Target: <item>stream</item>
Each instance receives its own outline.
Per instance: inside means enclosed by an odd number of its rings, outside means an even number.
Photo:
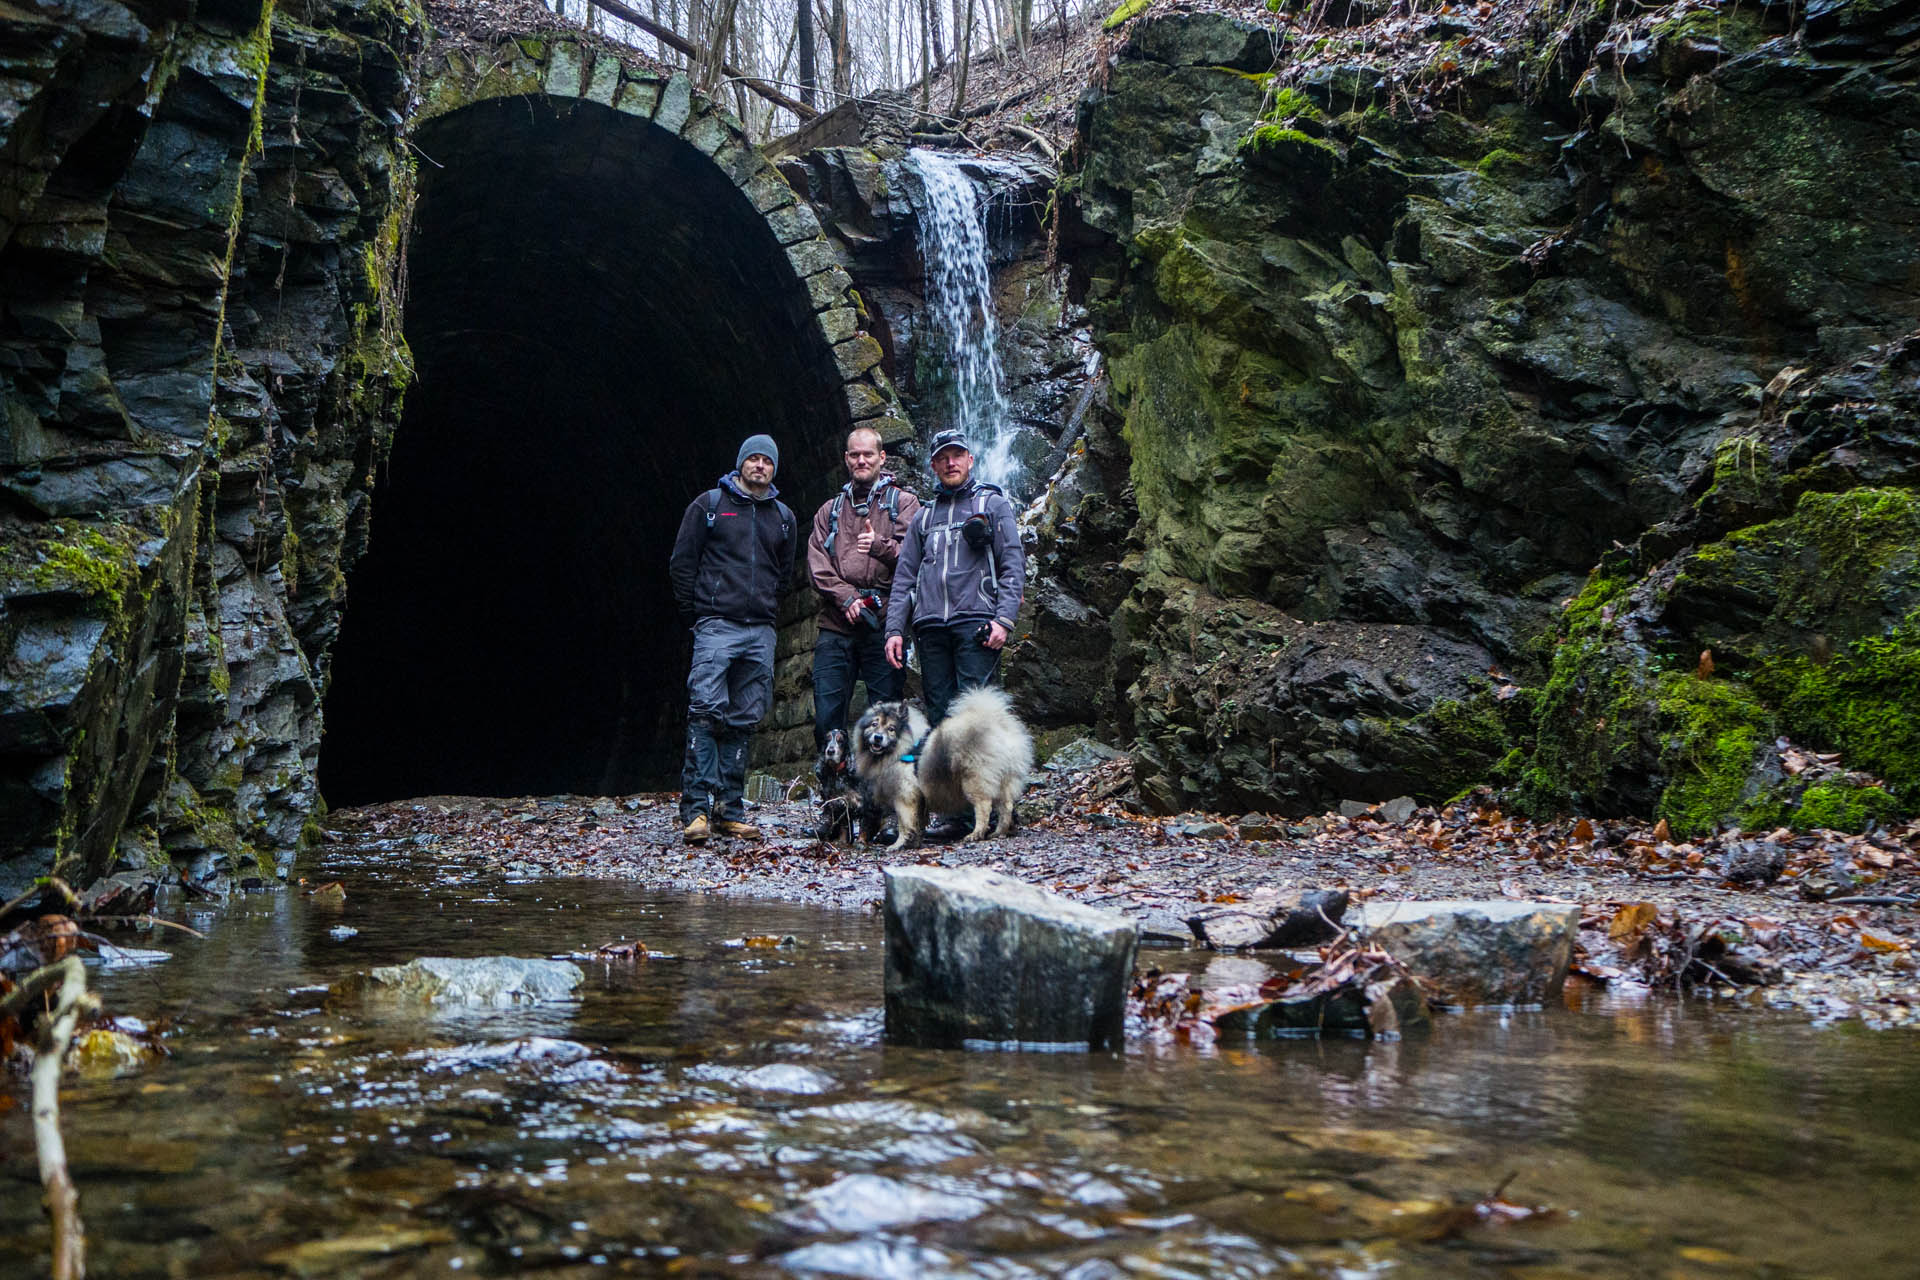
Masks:
[[[1227,1277],[1254,1276],[1770,1277],[1914,1275],[1911,1192],[1920,1169],[1920,1058],[1911,1039],[1703,1002],[1587,1000],[1585,1007],[1444,1015],[1430,1038],[1397,1042],[1290,1040],[1219,1049],[1134,1049],[1122,1055],[955,1053],[890,1048],[882,1040],[880,919],[722,897],[668,897],[625,882],[509,879],[426,848],[326,847],[308,879],[343,881],[346,904],[328,909],[285,889],[171,914],[207,936],[160,935],[171,961],[89,974],[109,1013],[162,1026],[171,1057],[127,1076],[69,1080],[62,1113],[89,1238],[89,1272],[112,1277],[552,1275]],[[561,955],[637,937],[654,953],[640,962],[580,961],[588,979],[578,1003],[533,1008],[399,1012],[331,999],[327,985],[356,971],[421,955]],[[25,1106],[0,1114],[11,1194],[0,1198],[0,1276],[44,1275],[48,1248]],[[1201,953],[1143,952],[1166,968],[1205,964]],[[1484,1202],[1505,1182],[1491,1220],[1455,1207]]]

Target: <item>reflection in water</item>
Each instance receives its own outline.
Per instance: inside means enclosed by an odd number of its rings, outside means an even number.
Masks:
[[[1763,1014],[1669,1005],[1446,1017],[1430,1039],[1381,1044],[1306,1041],[1121,1056],[966,1054],[891,1048],[880,1043],[880,931],[876,919],[708,898],[664,899],[626,885],[568,881],[508,883],[368,852],[335,856],[321,875],[347,881],[347,906],[328,913],[282,893],[240,900],[159,968],[95,975],[111,1010],[171,1025],[172,1060],[136,1076],[70,1085],[66,1121],[96,1274],[122,1277],[485,1273],[929,1276],[1562,1276],[1902,1274],[1908,1267],[1907,1201],[1920,1156],[1920,1069],[1904,1036],[1804,1028]],[[670,956],[624,967],[592,964],[579,1002],[539,1009],[407,1013],[331,1002],[325,985],[351,972],[424,954],[558,954],[635,936]],[[47,1254],[30,1159],[13,1160],[14,1192],[0,1203],[0,1272],[34,1274]],[[1562,1211],[1532,1222],[1448,1231],[1450,1207],[1482,1198],[1512,1174],[1506,1198]],[[17,1107],[2,1120],[8,1152],[30,1150],[28,1119]],[[794,933],[793,950],[727,948],[721,939]]]

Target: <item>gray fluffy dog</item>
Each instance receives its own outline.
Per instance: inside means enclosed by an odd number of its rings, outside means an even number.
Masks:
[[[854,772],[872,803],[895,812],[898,835],[889,852],[918,842],[929,812],[956,812],[971,804],[976,821],[965,842],[984,839],[997,808],[998,823],[992,834],[1003,837],[1011,828],[1014,807],[1025,785],[1033,760],[1032,738],[1002,690],[982,687],[964,693],[953,703],[948,717],[929,734],[923,712],[904,702],[877,703],[861,717],[855,728]]]

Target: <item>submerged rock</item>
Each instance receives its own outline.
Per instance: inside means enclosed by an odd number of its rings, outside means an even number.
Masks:
[[[515,957],[484,957],[468,959],[426,956],[401,966],[383,966],[335,985],[335,995],[362,995],[376,993],[388,998],[438,1004],[508,1005],[569,1000],[584,979],[579,968],[567,962]]]
[[[1371,902],[1363,905],[1353,923],[1371,945],[1390,953],[1418,977],[1432,985],[1444,1003],[1464,1005],[1540,1004],[1556,997],[1564,985],[1581,911],[1577,905],[1505,901],[1437,901],[1433,902]]]
[[[997,872],[929,867],[885,868],[885,1000],[887,1037],[895,1042],[955,1048],[972,1042],[1117,1048],[1122,1040],[1126,990],[1138,942],[1138,926],[1123,915],[1080,905]]]
[[[1339,933],[1339,923],[1349,903],[1348,893],[1339,890],[1257,895],[1249,902],[1237,906],[1209,907],[1189,918],[1187,922],[1197,940],[1214,949],[1258,948],[1281,948],[1314,945],[1332,940]]]

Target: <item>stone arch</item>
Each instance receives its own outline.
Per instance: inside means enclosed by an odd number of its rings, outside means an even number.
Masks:
[[[514,38],[479,53],[457,46],[431,52],[412,129],[420,196],[408,258],[407,334],[420,370],[376,506],[369,553],[353,574],[328,700],[321,784],[333,804],[445,791],[618,793],[669,782],[679,762],[685,641],[665,585],[664,564],[682,509],[729,466],[742,436],[770,429],[782,443],[780,486],[800,525],[836,479],[839,438],[857,421],[895,439],[910,432],[881,366],[881,347],[860,328],[857,296],[812,213],[725,113],[681,76],[637,72],[581,41]],[[809,721],[803,694],[776,707],[775,726],[791,738]],[[791,666],[807,611],[796,597],[782,641]]]

